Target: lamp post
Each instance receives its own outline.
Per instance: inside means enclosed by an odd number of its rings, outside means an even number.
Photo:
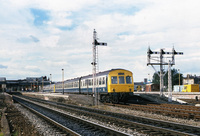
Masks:
[[[42,75],[42,92],[43,92],[44,80]]]
[[[50,84],[50,91],[51,89],[51,78],[52,74],[50,74],[50,80],[49,78],[50,82],[49,80]]]
[[[179,75],[179,93],[180,91],[180,69],[178,69]]]
[[[64,69],[62,69],[62,84],[63,92],[62,92],[64,96]]]

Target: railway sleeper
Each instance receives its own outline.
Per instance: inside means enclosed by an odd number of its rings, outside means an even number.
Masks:
[[[178,114],[180,118],[181,117],[187,119],[191,118],[191,115],[189,114]]]
[[[153,130],[148,129],[144,129],[139,132],[141,132],[146,134],[151,132]]]
[[[200,115],[194,115],[194,119],[196,120],[200,120]]]
[[[200,109],[200,108],[193,106],[180,105],[168,104],[154,105],[156,104],[149,104],[147,105],[158,107],[165,108],[169,108],[173,110],[186,110],[199,111]]]
[[[152,131],[148,134],[151,136],[160,136],[161,134],[161,132]]]
[[[166,105],[166,107],[162,107],[159,105],[160,106],[154,105],[150,105],[149,103],[149,106],[147,106],[141,105],[143,106],[139,108],[143,108],[142,107],[147,109],[147,111],[156,113],[160,113],[159,114],[163,112],[163,111],[167,111],[168,112],[167,115],[169,112],[169,111],[173,113],[174,112],[178,113],[179,112],[183,113],[181,112],[183,112],[187,114],[199,114],[200,112],[195,110],[195,111],[190,110],[186,109],[185,110],[182,108],[178,108],[178,106],[174,106]],[[133,106],[137,107],[139,106],[135,104],[131,104],[131,106]],[[193,109],[195,108],[190,108]]]

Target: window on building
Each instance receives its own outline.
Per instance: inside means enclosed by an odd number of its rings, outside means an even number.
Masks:
[[[112,76],[111,79],[111,83],[113,84],[117,84],[117,76]]]

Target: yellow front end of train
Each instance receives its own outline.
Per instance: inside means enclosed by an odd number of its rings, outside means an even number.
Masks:
[[[119,70],[114,70],[110,72],[109,71],[107,85],[108,93],[129,93],[134,92],[134,89],[133,76],[132,72],[128,71],[129,70],[117,69]]]

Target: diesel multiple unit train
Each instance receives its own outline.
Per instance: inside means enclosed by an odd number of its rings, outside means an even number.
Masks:
[[[134,89],[133,76],[132,72],[129,71],[124,69],[112,69],[106,71],[100,72],[96,74],[96,83],[94,83],[96,87],[96,91],[100,97],[100,101],[104,102],[108,102],[119,103],[119,101],[125,101],[128,97],[133,95]],[[91,94],[95,93],[92,91],[93,87],[93,75],[86,75],[88,76],[83,76],[76,78],[67,80],[63,82],[58,82],[54,84],[45,86],[42,90],[46,91],[62,92],[69,93],[90,94]]]

